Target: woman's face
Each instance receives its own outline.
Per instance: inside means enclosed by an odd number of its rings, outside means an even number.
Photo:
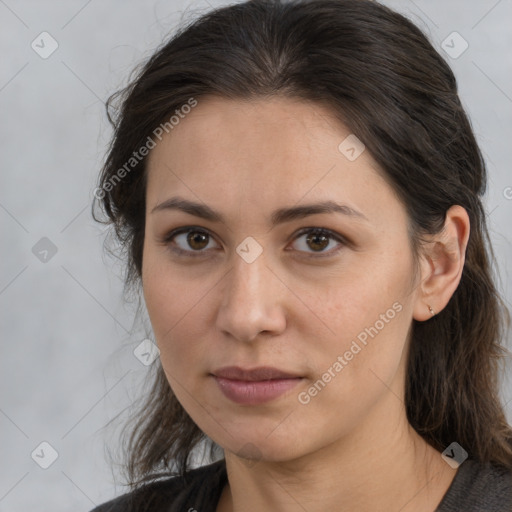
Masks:
[[[247,457],[278,461],[290,460],[359,434],[375,435],[402,410],[403,384],[408,332],[418,291],[413,288],[414,264],[408,236],[406,211],[380,173],[370,154],[359,146],[325,106],[285,98],[245,101],[210,98],[202,100],[150,153],[148,164],[146,226],[143,259],[143,290],[163,367],[173,391],[189,415],[206,434],[225,449]],[[176,198],[195,204],[219,218],[205,218],[164,203]],[[219,371],[227,366],[249,370],[268,366],[295,378],[280,378],[278,373],[239,375]],[[305,208],[310,205],[327,202],[341,206],[336,210]],[[171,238],[169,233],[180,228],[190,229]]]

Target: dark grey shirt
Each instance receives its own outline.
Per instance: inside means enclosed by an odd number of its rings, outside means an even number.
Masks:
[[[128,493],[95,508],[92,512],[214,512],[227,479],[225,460],[192,470],[184,477],[176,477],[149,484],[138,491]],[[481,464],[468,459],[460,466],[452,483],[435,512],[512,512],[512,472],[487,464]]]
[[[453,481],[435,512],[512,512],[512,472],[487,464],[480,464],[469,459],[461,464]]]

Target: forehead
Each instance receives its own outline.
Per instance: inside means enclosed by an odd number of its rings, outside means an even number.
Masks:
[[[226,99],[217,97],[207,97],[198,101],[198,105],[169,132],[152,152],[150,159],[157,159],[162,153],[172,154],[181,163],[201,161],[210,168],[218,161],[227,162],[237,165],[240,171],[247,169],[251,172],[261,167],[260,174],[271,164],[271,160],[276,164],[286,160],[302,160],[313,161],[318,158],[320,152],[336,155],[337,145],[333,148],[332,144],[349,131],[334,118],[327,108],[316,104],[280,97],[247,101]],[[288,166],[284,166],[283,171],[288,170]]]
[[[366,150],[352,161],[339,148],[347,140],[353,142],[351,133],[332,113],[328,107],[314,103],[279,97],[246,101],[210,97],[198,101],[198,105],[175,126],[150,153],[148,163],[148,210],[172,194],[204,202],[219,210],[224,210],[228,205],[241,215],[249,211],[256,214],[257,208],[267,210],[298,203],[329,199],[338,201],[344,200],[358,210],[365,210],[378,216],[378,207],[372,194],[389,201],[394,194],[381,175],[377,165]]]

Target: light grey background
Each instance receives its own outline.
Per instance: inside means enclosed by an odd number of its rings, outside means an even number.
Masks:
[[[104,114],[103,100],[125,83],[135,64],[147,57],[181,21],[220,4],[213,0],[173,1],[0,0],[0,37],[2,58],[0,68],[1,155],[0,210],[2,246],[2,268],[0,278],[0,307],[2,326],[0,425],[0,512],[87,510],[125,490],[115,482],[104,455],[105,442],[115,449],[118,430],[101,430],[105,424],[134,401],[149,370],[132,353],[145,336],[140,327],[132,331],[135,305],[122,303],[121,265],[103,255],[104,230],[89,217],[92,193],[111,132]],[[470,46],[458,59],[446,56],[459,80],[461,97],[469,113],[489,166],[490,186],[486,202],[501,275],[501,289],[509,303],[512,296],[511,261],[512,176],[510,172],[512,128],[511,0],[487,1],[402,0],[384,2],[411,17],[428,34],[437,48],[456,30]],[[41,47],[39,33],[48,31],[60,46],[45,60],[30,47],[33,40]],[[43,262],[31,251],[37,242],[45,236],[57,247],[57,253]],[[49,460],[50,450],[38,446],[46,440],[59,454],[49,469],[43,469],[33,461]],[[508,417],[512,418],[512,385],[504,382],[503,391]],[[459,52],[462,41],[452,36],[446,42]]]

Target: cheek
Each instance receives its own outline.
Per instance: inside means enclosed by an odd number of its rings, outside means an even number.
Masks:
[[[179,284],[179,277],[167,272],[157,272],[154,266],[152,270],[147,269],[143,283],[144,295],[156,343],[160,351],[160,361],[168,382],[174,394],[185,410],[204,428],[211,430],[213,426],[208,423],[204,424],[208,417],[203,418],[205,409],[198,406],[202,393],[200,382],[197,378],[198,373],[203,371],[202,361],[205,352],[195,340],[200,340],[205,337],[194,330],[199,324],[193,320],[201,305],[200,297],[192,288],[187,289],[187,293],[175,293]]]
[[[350,306],[341,297],[339,301],[346,305],[344,313],[337,315],[338,321],[334,329],[338,336],[325,336],[320,339],[320,345],[315,348],[311,346],[307,349],[307,355],[315,371],[313,378],[297,393],[296,400],[299,405],[294,418],[308,431],[313,425],[317,425],[324,439],[335,439],[337,436],[347,434],[357,428],[377,403],[385,399],[391,392],[401,397],[401,371],[411,314],[410,307],[400,301],[394,301],[395,293],[388,296],[365,294],[364,301],[362,296],[351,298]]]
[[[176,362],[177,366],[186,352],[186,345],[178,342],[182,337],[182,329],[195,309],[199,307],[204,290],[196,287],[187,281],[162,260],[161,256],[157,258],[150,250],[145,255],[143,266],[143,276],[142,283],[144,297],[156,343],[160,349],[162,362],[167,360]],[[172,349],[172,357],[168,357]]]
[[[394,379],[407,346],[407,338],[412,316],[412,297],[410,285],[412,258],[407,254],[390,254],[387,258],[378,255],[374,261],[368,261],[363,265],[354,265],[345,276],[341,276],[326,290],[311,294],[309,302],[324,305],[318,311],[323,322],[315,322],[323,334],[316,338],[317,343],[303,348],[318,381],[319,394],[323,395],[322,402],[331,400],[363,403],[366,397],[371,400],[373,395]],[[304,339],[312,339],[314,328],[305,323],[300,328],[305,334]],[[317,392],[311,389],[313,395]]]
[[[412,257],[408,254],[400,254],[388,251],[388,254],[374,254],[353,258],[349,265],[345,265],[322,284],[316,287],[311,282],[307,296],[307,302],[318,315],[315,321],[325,335],[325,340],[332,340],[335,349],[343,349],[346,342],[360,335],[360,341],[364,342],[365,338],[372,338],[372,333],[380,338],[387,333],[397,335],[394,331],[405,315],[403,311],[412,302],[413,298],[410,282],[412,267]],[[305,288],[298,280],[294,286]],[[401,325],[400,333],[404,331],[404,325]],[[337,345],[337,339],[344,342]]]
[[[215,404],[210,403],[205,397],[204,382],[208,368],[205,361],[209,354],[202,341],[206,340],[204,327],[205,296],[209,288],[199,283],[195,285],[181,273],[176,272],[166,265],[151,265],[148,257],[143,280],[144,296],[156,343],[160,351],[161,365],[174,395],[184,409],[198,426],[209,435],[215,434],[219,429],[219,425],[223,424],[222,415],[215,415]]]

